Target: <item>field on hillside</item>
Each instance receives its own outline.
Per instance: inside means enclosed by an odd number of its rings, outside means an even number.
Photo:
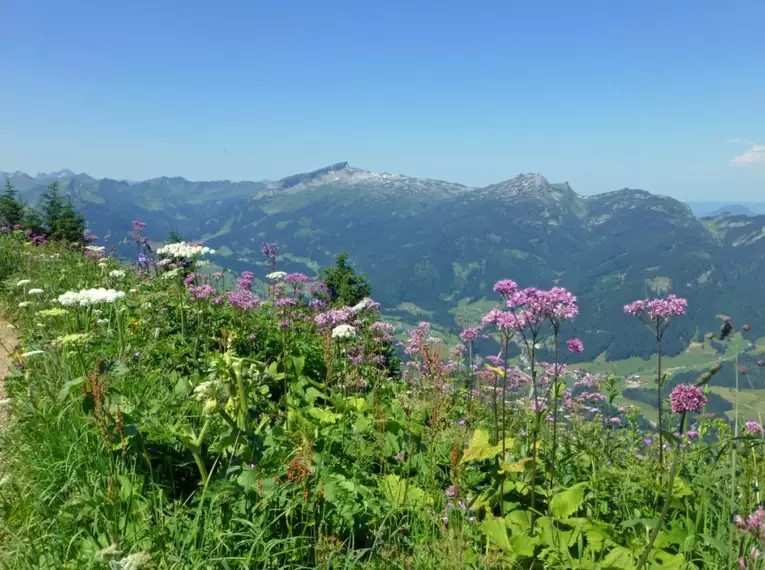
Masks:
[[[565,334],[567,323],[587,310],[566,289],[521,289],[509,279],[494,284],[496,298],[459,330],[459,341],[440,342],[426,321],[413,329],[383,318],[352,269],[332,268],[321,281],[280,270],[282,259],[275,245],[263,244],[266,290],[253,293],[254,274],[210,270],[203,245],[176,243],[149,250],[141,237],[142,225],[134,223],[134,240],[142,262],[126,267],[97,245],[75,246],[32,239],[21,230],[0,232],[0,307],[18,334],[2,401],[4,421],[0,435],[0,568],[12,569],[411,569],[631,569],[680,570],[720,568],[762,569],[765,515],[761,509],[765,434],[756,420],[764,401],[748,383],[760,369],[728,375],[736,358],[756,359],[765,347],[761,333],[736,327],[717,348],[706,342],[662,361],[662,391],[657,395],[656,361],[635,359],[565,366],[566,360],[582,352],[582,342]],[[634,335],[649,334],[641,319],[663,334],[687,315],[683,299],[665,298],[632,304],[622,318],[634,326]],[[504,352],[477,362],[477,348],[490,337]],[[717,397],[734,404],[740,415],[709,413]],[[625,377],[640,374],[641,392]],[[663,413],[658,418],[652,405],[660,395]],[[651,430],[645,413],[662,422]],[[521,356],[506,359],[512,345]],[[747,390],[731,390],[731,380]]]

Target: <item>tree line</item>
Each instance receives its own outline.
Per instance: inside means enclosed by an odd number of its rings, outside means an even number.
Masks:
[[[23,202],[19,193],[7,178],[4,189],[0,197],[0,228],[29,230],[34,235],[44,236],[49,240],[73,243],[83,243],[86,223],[84,215],[76,211],[69,197],[63,195],[58,181],[51,182],[37,208]]]

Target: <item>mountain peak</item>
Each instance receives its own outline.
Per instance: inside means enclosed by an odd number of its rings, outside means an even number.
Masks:
[[[546,178],[540,174],[536,173],[523,173],[515,177],[486,187],[485,191],[498,192],[506,196],[514,196],[522,194],[536,194],[548,192],[551,188],[550,184]]]

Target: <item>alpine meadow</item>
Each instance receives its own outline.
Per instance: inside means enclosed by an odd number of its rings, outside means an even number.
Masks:
[[[700,219],[677,200],[630,189],[586,197],[537,175],[525,175],[483,188],[363,171],[342,163],[275,182],[191,182],[178,178],[123,182],[64,172],[35,177],[10,173],[0,203],[0,355],[4,364],[0,410],[0,568],[14,569],[502,569],[680,570],[765,567],[761,482],[765,476],[765,400],[764,217],[722,214]]]

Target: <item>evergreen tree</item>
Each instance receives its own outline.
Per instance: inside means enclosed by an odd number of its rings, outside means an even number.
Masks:
[[[356,274],[354,270],[348,263],[348,255],[346,251],[337,256],[335,266],[322,270],[322,279],[327,286],[330,303],[351,306],[356,304],[364,298],[369,296],[371,291],[371,286],[365,276]]]
[[[54,181],[49,186],[43,197],[40,208],[42,216],[42,224],[49,236],[54,237],[57,227],[64,208],[64,204],[63,199],[59,191],[59,185],[58,181]]]
[[[24,216],[24,206],[18,198],[18,194],[8,178],[6,180],[5,189],[2,195],[0,195],[0,226],[6,226],[10,228],[21,223]]]
[[[63,206],[54,230],[51,235],[52,239],[60,240],[72,243],[82,243],[85,230],[85,219],[83,215],[75,210],[69,199]]]
[[[43,220],[39,212],[35,209],[31,207],[26,207],[21,224],[25,229],[31,230],[33,234],[40,235],[45,233],[45,229],[43,225]]]
[[[183,239],[175,229],[174,229],[170,231],[169,236],[167,242],[168,244],[173,243],[180,243],[184,241]]]

